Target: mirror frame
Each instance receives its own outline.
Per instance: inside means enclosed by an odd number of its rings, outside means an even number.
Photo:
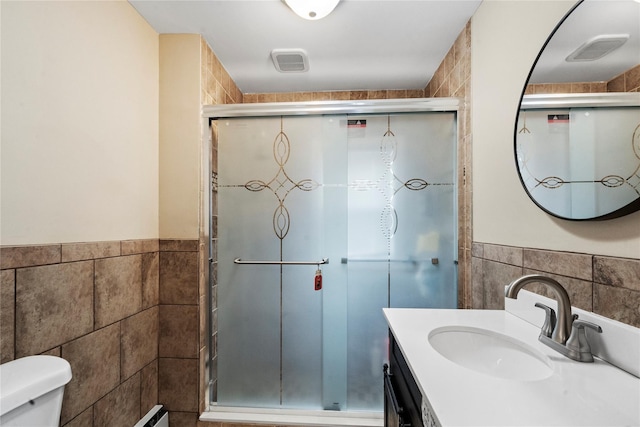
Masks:
[[[521,94],[515,121],[513,137],[514,143],[513,148],[516,170],[522,187],[529,198],[536,206],[546,213],[556,218],[574,222],[591,221],[600,221],[618,218],[635,212],[640,211],[640,196],[632,202],[620,208],[601,216],[584,218],[572,218],[562,216],[550,211],[539,203],[529,192],[523,179],[518,163],[517,142],[518,126],[521,110],[521,106],[530,80],[538,63],[546,48],[557,32],[564,23],[579,6],[585,2],[585,0],[580,0],[568,11],[555,27],[542,46],[533,63],[525,81]]]

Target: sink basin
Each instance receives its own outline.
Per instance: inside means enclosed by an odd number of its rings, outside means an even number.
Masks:
[[[500,378],[524,381],[532,381],[544,379],[552,375],[553,371],[550,359],[545,355],[532,347],[509,336],[485,329],[462,326],[445,326],[433,330],[428,337],[429,342],[436,351],[449,360],[463,367],[485,374]]]

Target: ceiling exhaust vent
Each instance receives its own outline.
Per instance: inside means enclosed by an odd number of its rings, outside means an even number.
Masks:
[[[303,49],[275,49],[271,51],[271,57],[275,67],[278,71],[286,73],[295,72],[305,72],[309,70],[309,65],[306,53]]]
[[[569,55],[566,59],[567,62],[592,61],[599,59],[610,53],[624,44],[629,38],[629,34],[618,34],[614,35],[601,35],[590,39]]]

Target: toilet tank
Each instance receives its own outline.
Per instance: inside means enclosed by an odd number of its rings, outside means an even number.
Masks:
[[[39,355],[25,357],[0,365],[0,423],[1,427],[20,426],[39,426],[46,427],[59,425],[64,387],[72,378],[71,367],[67,361],[59,357]]]

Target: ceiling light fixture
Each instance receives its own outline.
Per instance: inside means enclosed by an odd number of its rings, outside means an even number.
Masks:
[[[318,20],[323,18],[330,14],[336,7],[340,0],[283,0],[297,15],[305,19],[312,20]]]

